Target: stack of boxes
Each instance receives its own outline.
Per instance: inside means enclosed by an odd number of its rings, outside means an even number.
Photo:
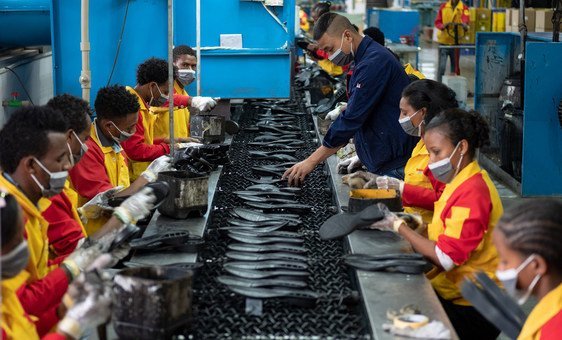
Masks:
[[[552,22],[553,10],[551,9],[543,9],[525,8],[525,21],[527,28],[527,32],[552,32],[553,28]],[[519,9],[506,9],[506,16],[505,20],[506,24],[506,32],[519,32]]]
[[[490,9],[482,8],[470,8],[470,17],[469,28],[462,39],[460,43],[467,44],[474,44],[477,31],[478,32],[487,32],[492,31],[492,12]]]

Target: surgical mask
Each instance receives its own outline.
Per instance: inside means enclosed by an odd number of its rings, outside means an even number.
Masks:
[[[188,69],[182,69],[178,70],[178,79],[181,84],[185,87],[194,82],[196,78],[196,73],[194,70]]]
[[[22,270],[26,268],[29,260],[29,254],[28,245],[26,240],[25,240],[7,254],[1,256],[1,275],[2,279],[9,279],[14,277],[18,275]]]
[[[70,146],[67,142],[67,146],[69,150],[71,156],[70,159],[71,165],[73,166],[80,161],[84,154],[88,151],[88,146],[81,142],[81,141],[77,134],[73,131],[72,132],[73,134],[80,144],[81,147],[80,154],[78,155],[73,154]]]
[[[120,134],[119,138],[114,137],[111,133],[111,132],[108,131],[114,140],[115,141],[118,143],[125,141],[134,135],[132,134],[134,133],[128,133],[119,129],[115,123],[111,121],[111,124],[118,130]]]
[[[422,110],[420,109],[410,116],[406,116],[405,118],[399,119],[399,122],[404,131],[409,135],[418,137],[421,136],[421,126],[423,123],[423,119],[417,127],[412,123],[411,118],[415,116],[415,115]]]
[[[458,173],[460,164],[461,164],[464,155],[461,156],[457,164],[456,170],[452,167],[451,159],[461,143],[459,142],[449,157],[434,163],[428,164],[428,166],[435,179],[443,183],[449,183]]]
[[[154,106],[158,107],[162,106],[167,102],[169,97],[162,94],[162,93],[159,87],[157,86],[158,91],[159,93],[159,97],[155,99],[152,90],[152,88],[150,88],[151,95],[151,99],[149,103],[150,106]]]
[[[333,63],[339,66],[343,66],[347,65],[353,61],[354,60],[353,43],[353,42],[349,43],[351,44],[351,52],[350,54],[346,54],[342,51],[342,47],[343,45],[345,32],[343,33],[342,34],[342,41],[339,49],[335,51],[332,55],[329,56],[329,60]]]
[[[541,278],[541,274],[537,274],[529,286],[524,292],[518,289],[517,288],[518,275],[535,257],[535,255],[531,255],[522,263],[516,268],[513,268],[501,271],[499,270],[496,271],[496,275],[503,285],[508,295],[515,299],[519,305],[523,305],[527,301],[535,287]]]
[[[63,189],[68,176],[68,171],[51,172],[37,159],[34,156],[33,158],[37,163],[49,176],[49,187],[45,188],[37,179],[34,174],[30,174],[32,178],[41,190],[42,196],[48,198],[52,197],[62,192]]]

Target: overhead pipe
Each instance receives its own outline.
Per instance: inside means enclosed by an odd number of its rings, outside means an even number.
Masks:
[[[86,101],[86,102],[90,102],[91,81],[90,58],[90,51],[89,28],[89,0],[81,0],[81,38],[80,47],[82,59],[82,67],[80,76],[79,81],[81,85],[82,91],[82,99]]]
[[[173,156],[175,147],[174,144],[174,106],[173,93],[174,89],[173,48],[173,0],[168,0],[168,82],[169,82],[168,86],[169,92],[168,91],[169,98],[168,102],[169,106],[168,108],[169,112],[169,124],[170,154]]]

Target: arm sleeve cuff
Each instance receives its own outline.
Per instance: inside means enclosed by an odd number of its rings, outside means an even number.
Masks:
[[[455,266],[453,260],[446,254],[436,245],[435,247],[435,251],[441,265],[444,269],[445,271],[449,271],[453,269]]]

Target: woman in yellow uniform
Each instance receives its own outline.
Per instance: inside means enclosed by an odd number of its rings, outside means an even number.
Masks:
[[[438,198],[435,191],[442,192],[444,184],[435,180],[427,168],[429,161],[429,154],[422,137],[415,148],[405,167],[405,176],[403,181],[387,176],[378,176],[364,172],[354,173],[349,177],[360,177],[366,180],[365,188],[395,189],[400,190],[405,212],[410,213],[416,213],[422,216],[424,223],[428,224],[432,221],[433,213],[433,202],[428,203],[427,197],[433,197],[435,202]],[[458,104],[454,91],[445,85],[434,80],[422,79],[413,82],[404,89],[400,103],[400,123],[405,132],[413,136],[423,136],[426,124],[437,114],[446,109],[457,108]]]
[[[433,219],[429,225],[427,238],[410,229],[402,219],[389,212],[386,219],[372,226],[376,229],[390,230],[399,234],[409,242],[415,251],[423,255],[436,267],[427,275],[457,333],[461,339],[494,339],[499,335],[499,331],[462,297],[459,286],[464,278],[478,271],[483,271],[494,278],[498,260],[497,252],[492,242],[492,233],[503,212],[502,204],[498,193],[487,172],[481,169],[475,157],[476,150],[489,143],[489,129],[485,120],[476,112],[468,112],[458,109],[449,109],[435,116],[425,127],[424,141],[430,157],[428,166],[435,179],[447,185],[435,205]]]
[[[562,248],[559,243],[562,238],[562,202],[556,199],[544,198],[519,203],[507,210],[498,223],[493,235],[493,241],[497,248],[500,260],[496,274],[506,290],[519,304],[523,304],[532,294],[539,301],[528,317],[518,338],[520,340],[553,340],[562,339]]]

